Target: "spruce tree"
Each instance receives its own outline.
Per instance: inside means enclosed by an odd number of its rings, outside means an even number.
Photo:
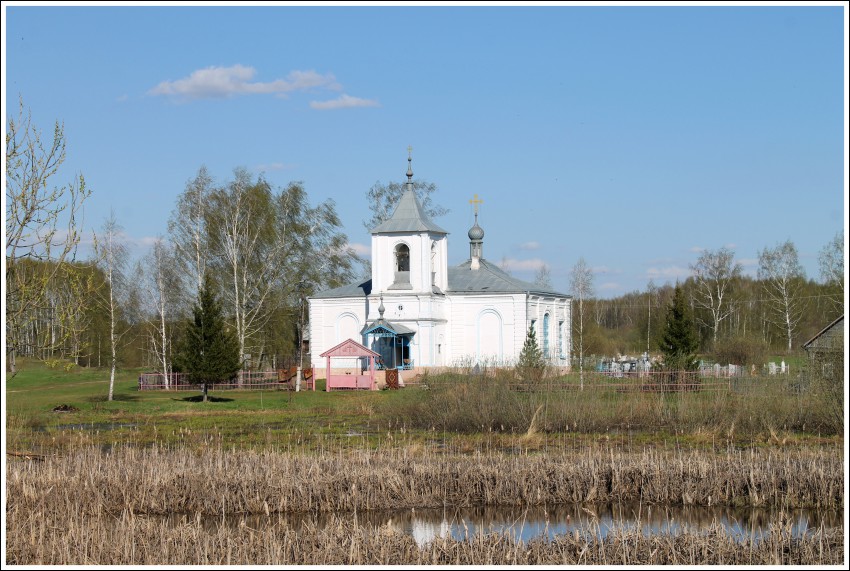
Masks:
[[[664,355],[664,369],[672,371],[697,370],[696,352],[698,348],[698,340],[694,322],[688,310],[682,289],[677,282],[675,287],[673,300],[667,310],[665,325],[660,343],[661,349]]]
[[[230,380],[237,374],[241,367],[238,342],[234,334],[226,329],[220,302],[216,300],[209,277],[205,277],[198,299],[198,303],[193,308],[193,318],[188,321],[184,338],[179,348],[176,364],[182,371],[188,373],[192,384],[202,384],[203,400],[207,401],[208,386]]]
[[[524,380],[540,381],[545,373],[546,363],[542,351],[538,345],[534,328],[530,326],[522,349],[517,362],[517,371],[520,377]]]

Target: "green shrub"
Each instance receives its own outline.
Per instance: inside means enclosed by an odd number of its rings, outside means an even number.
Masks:
[[[714,348],[713,355],[714,361],[723,365],[730,364],[742,365],[746,367],[754,364],[758,367],[765,362],[769,349],[766,343],[762,340],[749,337],[742,337],[738,336],[723,339],[718,341]]]

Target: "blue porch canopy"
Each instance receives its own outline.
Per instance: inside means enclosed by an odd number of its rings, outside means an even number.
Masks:
[[[392,323],[382,318],[370,324],[368,324],[360,331],[364,338],[368,339],[367,345],[382,356],[378,363],[378,368],[396,368],[409,369],[413,368],[413,361],[410,357],[409,347],[411,339],[416,332],[403,325]]]

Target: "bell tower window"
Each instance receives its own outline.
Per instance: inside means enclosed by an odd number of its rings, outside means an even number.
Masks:
[[[410,272],[410,260],[409,247],[405,244],[400,244],[395,248],[396,262],[396,272]]]
[[[401,243],[396,246],[394,250],[395,262],[394,282],[389,289],[411,289],[410,278],[410,248],[405,244]]]

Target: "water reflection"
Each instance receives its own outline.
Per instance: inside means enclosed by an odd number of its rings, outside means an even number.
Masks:
[[[525,541],[539,536],[550,537],[573,533],[597,535],[603,539],[614,529],[640,529],[644,535],[677,534],[684,531],[699,532],[718,524],[740,541],[750,536],[758,539],[781,521],[787,522],[793,536],[798,537],[823,527],[830,528],[842,525],[841,514],[803,510],[753,509],[740,509],[725,507],[655,506],[623,504],[607,505],[565,505],[516,509],[501,507],[485,507],[438,510],[413,510],[404,514],[397,513],[381,521],[379,517],[374,523],[379,526],[390,521],[393,526],[410,535],[421,545],[437,537],[470,538],[479,533],[495,533],[509,537],[514,540]]]
[[[243,522],[254,528],[279,523],[298,528],[307,524],[319,527],[327,525],[335,518],[356,518],[357,524],[376,527],[388,526],[412,536],[420,546],[439,537],[451,537],[458,540],[469,539],[480,533],[498,533],[519,542],[542,536],[550,538],[565,534],[597,535],[603,538],[615,529],[640,530],[644,535],[677,534],[684,531],[699,532],[718,525],[740,540],[750,537],[758,539],[782,521],[796,538],[820,529],[840,528],[843,524],[843,515],[837,511],[794,510],[738,508],[718,506],[665,506],[638,504],[595,504],[591,505],[562,505],[543,507],[522,507],[488,506],[478,507],[359,512],[355,514],[274,514],[270,516],[235,516],[227,518],[215,517],[202,521],[212,529],[222,524],[239,525]],[[173,523],[193,518],[183,515],[170,518]]]

